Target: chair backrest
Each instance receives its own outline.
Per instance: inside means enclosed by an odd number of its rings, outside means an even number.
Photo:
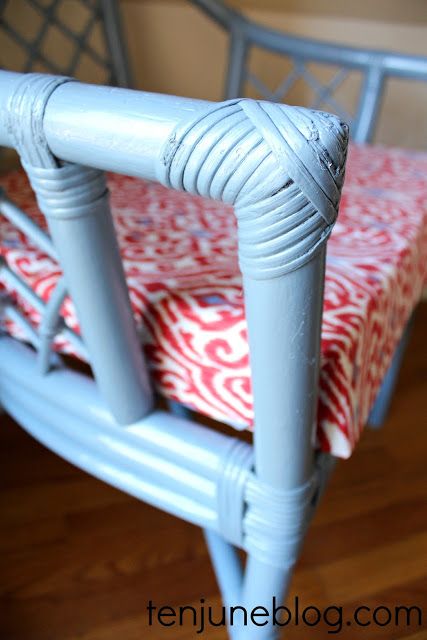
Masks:
[[[131,78],[116,0],[4,0],[0,4],[0,67],[13,71],[36,71],[76,77],[83,81],[91,81],[125,87],[131,86]]]
[[[191,0],[201,9],[230,33],[230,40],[228,70],[224,96],[231,98],[244,95],[249,83],[260,97],[272,101],[289,100],[289,93],[297,83],[304,82],[310,96],[305,102],[305,106],[334,112],[349,124],[353,140],[357,142],[371,142],[375,130],[386,80],[391,77],[404,78],[427,81],[427,57],[398,54],[393,52],[350,47],[293,36],[255,23],[219,0]],[[275,90],[269,89],[255,73],[249,69],[249,58],[257,48],[287,58],[287,74]],[[350,110],[339,97],[340,89],[349,81],[353,81],[352,92],[356,83],[357,100],[355,108]],[[320,68],[319,74],[313,72],[313,65]]]

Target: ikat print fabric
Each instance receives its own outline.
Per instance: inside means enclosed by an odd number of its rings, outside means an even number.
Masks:
[[[237,261],[236,223],[231,209],[221,203],[173,191],[154,183],[126,176],[108,175],[113,215],[134,313],[157,390],[162,394],[216,420],[230,424],[239,429],[254,428],[247,335],[241,279]],[[427,270],[427,154],[396,149],[353,145],[350,149],[346,179],[338,219],[328,245],[323,323],[317,435],[319,448],[344,458],[349,457],[359,438],[405,325],[422,292]],[[58,264],[38,249],[18,230],[0,216],[0,253],[6,262],[44,301],[48,300],[61,274]],[[41,226],[45,226],[25,174],[19,170],[0,179],[9,197]],[[78,322],[71,300],[67,299],[61,309],[69,327],[78,330]],[[36,328],[40,319],[38,312],[12,291],[12,295]],[[16,324],[3,318],[3,328],[19,340],[27,337]],[[58,350],[79,356],[68,342],[59,336],[54,344]]]

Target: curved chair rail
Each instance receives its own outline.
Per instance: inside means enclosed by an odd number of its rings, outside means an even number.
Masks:
[[[247,61],[249,50],[254,46],[280,54],[292,60],[294,64],[294,70],[281,85],[280,96],[286,98],[286,91],[297,77],[303,77],[314,91],[317,98],[313,108],[328,100],[336,113],[340,113],[351,126],[351,136],[357,142],[371,142],[378,117],[385,85],[388,78],[397,77],[427,82],[427,57],[397,53],[392,51],[349,46],[296,36],[255,23],[241,13],[232,9],[220,0],[190,0],[198,7],[230,33],[228,73],[225,91],[225,95],[230,98],[242,95],[244,82],[250,75],[247,70]],[[357,109],[353,122],[348,114],[341,114],[340,107],[332,98],[333,91],[345,78],[348,70],[358,70],[364,75]],[[304,65],[308,62],[315,62],[332,65],[341,69],[330,83],[322,86]],[[259,85],[258,88],[267,99],[276,100],[275,95],[268,91],[266,87]]]

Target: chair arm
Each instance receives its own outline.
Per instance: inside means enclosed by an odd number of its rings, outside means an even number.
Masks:
[[[108,205],[100,176],[81,165],[153,179],[172,187],[233,204],[238,224],[239,256],[243,278],[251,360],[256,429],[255,454],[257,472],[261,481],[286,489],[308,482],[313,472],[313,429],[315,421],[323,292],[325,244],[337,215],[346,159],[348,127],[332,115],[300,108],[252,100],[231,100],[221,104],[56,80],[54,89],[46,92],[46,86],[52,86],[52,76],[1,73],[0,78],[0,107],[5,115],[0,122],[0,143],[17,146],[26,163],[41,206],[48,219],[57,250],[101,389],[109,389],[105,400],[120,413],[122,392],[114,387],[115,368],[107,362],[115,348],[115,367],[127,366],[134,398],[125,403],[124,422],[134,402],[133,420],[150,404],[149,393],[145,402],[138,399],[138,389],[145,384],[143,368],[135,358],[134,340],[129,323],[130,307],[124,295],[117,248],[108,219]],[[48,152],[49,168],[29,165],[39,162],[37,148]],[[123,340],[120,350],[114,342],[119,332]],[[22,128],[29,128],[38,135],[29,138]],[[40,102],[34,93],[37,89],[46,97]],[[84,198],[83,204],[72,202],[73,197]],[[107,351],[105,341],[106,334],[112,338]],[[105,311],[98,310],[97,298]]]

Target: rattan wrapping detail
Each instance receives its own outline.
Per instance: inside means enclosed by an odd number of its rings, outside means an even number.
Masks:
[[[234,206],[238,224],[240,266],[244,274],[257,279],[277,277],[297,268],[308,261],[329,235],[338,213],[338,206],[344,174],[349,127],[332,115],[306,109],[251,100],[233,100],[212,106],[197,118],[177,128],[161,152],[158,170],[158,179],[168,186],[226,202]]]

